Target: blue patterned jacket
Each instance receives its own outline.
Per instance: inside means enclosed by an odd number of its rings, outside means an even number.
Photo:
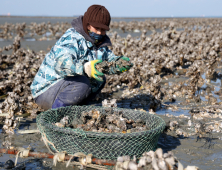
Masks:
[[[73,20],[72,23],[73,28],[68,29],[65,33],[56,43],[46,55],[33,81],[30,87],[32,92],[33,98],[35,98],[44,92],[52,86],[67,76],[83,75],[87,76],[84,71],[84,64],[89,61],[99,59],[109,61],[113,61],[118,59],[120,57],[114,55],[111,50],[109,50],[107,46],[111,44],[109,37],[106,35],[103,42],[99,45],[95,46],[93,41],[88,34],[86,34],[83,28],[82,23],[82,15],[78,18]],[[102,83],[94,79],[90,79],[93,93],[99,88]]]

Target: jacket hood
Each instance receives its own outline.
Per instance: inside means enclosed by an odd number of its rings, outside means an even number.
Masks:
[[[79,33],[88,41],[89,41],[93,44],[95,45],[95,41],[84,31],[82,22],[83,16],[79,16],[78,18],[74,19],[73,20],[71,23],[72,27]],[[101,44],[97,45],[97,49],[98,48],[105,46],[112,46],[112,44],[109,37],[106,34],[103,39],[103,42]]]

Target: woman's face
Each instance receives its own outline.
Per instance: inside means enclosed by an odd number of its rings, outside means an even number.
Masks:
[[[106,30],[101,28],[93,27],[92,25],[88,25],[87,27],[89,31],[93,32],[100,35],[105,35],[106,34]]]

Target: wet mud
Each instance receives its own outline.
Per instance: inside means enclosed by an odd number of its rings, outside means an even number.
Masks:
[[[197,166],[201,169],[218,169],[218,170],[222,168],[221,162],[222,160],[221,156],[222,150],[222,140],[217,137],[222,135],[221,133],[213,134],[208,134],[204,137],[199,138],[198,135],[187,137],[180,136],[175,134],[175,132],[170,131],[162,134],[159,139],[158,144],[158,148],[162,148],[164,153],[172,150],[176,157],[185,167],[189,165],[193,165]],[[16,133],[15,135],[11,136],[5,134],[1,134],[0,141],[2,143],[10,143],[10,146],[15,148],[20,147],[26,148],[30,147],[36,152],[44,152],[48,153],[48,150],[44,143],[41,139],[41,133],[29,134],[20,134]],[[21,167],[28,169],[32,168],[45,169],[62,169],[66,167],[65,163],[57,163],[56,167],[53,166],[51,159],[41,158],[19,158],[18,164],[14,169]],[[19,129],[29,130],[36,129],[35,119],[32,121],[27,121],[21,124]],[[0,167],[3,168],[5,163],[9,159],[13,161],[15,160],[15,155],[0,154]],[[170,118],[163,115],[158,115],[162,118],[167,122],[174,120],[178,120],[178,118]],[[73,167],[70,167],[66,169],[73,169]],[[74,167],[75,169],[79,169],[78,167]],[[86,169],[92,169],[91,167]]]

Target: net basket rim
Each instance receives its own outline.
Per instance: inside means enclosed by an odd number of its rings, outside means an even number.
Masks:
[[[70,108],[73,107],[80,107],[78,108],[87,107],[85,106],[69,106],[65,107],[61,107],[56,109],[51,109],[40,113],[37,117],[37,122],[39,125],[40,123],[42,127],[49,128],[55,131],[64,133],[69,134],[76,135],[89,138],[112,138],[121,138],[136,137],[140,137],[154,133],[162,131],[165,127],[165,121],[160,117],[156,115],[146,112],[138,110],[134,110],[125,108],[112,108],[115,109],[126,111],[130,111],[143,112],[149,114],[149,116],[153,117],[156,119],[160,121],[157,127],[154,128],[149,130],[143,131],[134,132],[126,133],[112,133],[100,132],[84,131],[80,129],[77,128],[77,129],[66,127],[59,127],[51,123],[49,123],[43,120],[43,117],[49,112],[61,110],[68,107]],[[99,108],[100,109],[110,108],[111,107],[92,106],[93,109]]]

